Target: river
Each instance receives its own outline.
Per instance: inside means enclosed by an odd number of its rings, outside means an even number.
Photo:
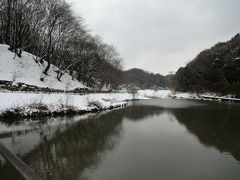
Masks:
[[[29,120],[19,123],[8,120],[0,123],[0,141],[11,151],[16,154],[42,177],[47,180],[168,180],[240,180],[240,104],[212,102],[206,102],[187,100],[154,99],[152,100],[138,101],[128,107],[111,111],[81,116],[67,117],[55,117],[42,118],[39,122]],[[18,174],[1,158],[0,173],[0,180],[11,180],[20,179]]]

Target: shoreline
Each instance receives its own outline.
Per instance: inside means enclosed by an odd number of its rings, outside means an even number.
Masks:
[[[96,113],[114,109],[123,108],[127,106],[128,104],[127,102],[122,104],[108,107],[109,108],[94,108],[88,111],[89,110],[74,110],[74,108],[70,107],[66,109],[59,111],[52,112],[48,110],[44,111],[41,111],[41,107],[39,107],[38,111],[27,114],[23,112],[19,111],[20,110],[22,109],[18,108],[12,108],[11,110],[7,110],[3,112],[0,116],[0,121],[4,119],[9,119],[14,118],[18,119],[23,118],[30,118],[34,119],[40,117],[49,117],[47,116],[53,117],[69,115],[70,116],[80,115],[84,115],[90,113]],[[28,106],[27,108],[29,108]]]
[[[223,96],[217,96],[213,94],[198,94],[190,93],[176,92],[169,90],[160,90],[156,91],[152,90],[140,90],[134,95],[127,92],[109,93],[93,93],[81,95],[77,94],[59,93],[49,93],[21,92],[0,92],[0,121],[4,121],[4,119],[19,118],[34,118],[46,116],[51,116],[53,117],[67,115],[82,115],[88,113],[92,113],[119,108],[126,107],[129,103],[129,101],[139,100],[171,98],[172,99],[184,99],[206,101],[221,101],[221,99],[227,99],[230,103],[233,98],[227,98]]]
[[[132,95],[128,93],[101,93],[81,95],[76,94],[54,93],[50,94],[42,93],[33,93],[11,92],[0,92],[0,101],[1,99],[0,108],[0,120],[15,118],[34,118],[46,116],[51,116],[74,115],[82,115],[88,113],[105,111],[106,110],[110,110],[127,106],[129,101],[132,101]],[[147,99],[142,97],[138,97],[135,99]]]

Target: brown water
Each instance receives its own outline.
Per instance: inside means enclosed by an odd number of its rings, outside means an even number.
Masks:
[[[240,180],[240,104],[234,104],[210,102],[202,102],[183,100],[149,100],[147,101],[140,101],[129,107],[97,115],[93,115],[87,118],[75,117],[47,118],[38,123],[7,124],[8,128],[12,128],[18,132],[14,133],[3,133],[6,123],[0,124],[0,140],[13,152],[19,156],[32,168],[45,179],[54,180],[160,180]],[[0,180],[12,180],[19,179],[17,174],[7,163],[3,163],[0,167]]]

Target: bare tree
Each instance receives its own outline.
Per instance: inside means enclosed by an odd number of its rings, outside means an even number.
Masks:
[[[116,87],[118,84],[122,69],[122,60],[119,54],[114,47],[104,43],[100,37],[91,35],[86,29],[81,19],[74,16],[69,5],[63,0],[2,0],[0,3],[0,43],[5,43],[9,45],[9,50],[15,52],[17,56],[21,57],[23,51],[25,50],[35,55],[33,57],[37,63],[43,64],[44,69],[43,74],[48,75],[51,64],[56,65],[59,69],[56,78],[60,81],[63,75],[68,72],[71,74],[75,71],[79,80],[83,82],[88,86],[92,86],[94,84],[99,84],[99,88],[105,85]]]

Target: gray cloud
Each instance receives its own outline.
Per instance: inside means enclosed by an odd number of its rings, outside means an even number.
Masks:
[[[239,10],[240,4],[240,0],[148,0],[130,0],[126,1],[118,0],[68,0],[73,6],[75,13],[80,15],[85,19],[86,23],[93,33],[102,36],[105,41],[116,46],[125,60],[125,69],[136,67],[155,72],[166,74],[170,71],[176,71],[180,66],[184,66],[186,62],[192,59],[202,50],[210,47],[220,41],[226,41],[240,31],[240,22],[239,24],[240,15]]]

